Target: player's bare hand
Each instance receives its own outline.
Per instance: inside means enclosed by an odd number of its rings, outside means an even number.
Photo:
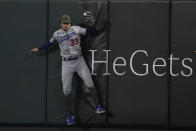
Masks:
[[[40,50],[37,48],[32,48],[30,51],[31,54],[35,53],[33,52],[38,52]]]

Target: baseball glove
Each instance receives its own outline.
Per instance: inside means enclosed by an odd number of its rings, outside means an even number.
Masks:
[[[92,13],[93,12],[88,11],[84,11],[86,12],[83,12],[82,17],[84,23],[90,25],[88,26],[94,25],[95,21],[95,19]]]

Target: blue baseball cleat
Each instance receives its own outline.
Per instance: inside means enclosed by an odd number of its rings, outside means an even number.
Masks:
[[[96,108],[96,113],[98,114],[102,114],[106,112],[104,108],[100,105],[99,104]]]
[[[66,121],[68,126],[70,126],[74,124],[74,116],[72,115],[68,115]]]

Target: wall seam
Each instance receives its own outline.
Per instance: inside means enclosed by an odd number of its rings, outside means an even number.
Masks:
[[[108,18],[107,27],[108,25],[107,30],[107,47],[106,47],[108,51],[110,48],[110,0],[107,0],[107,20]],[[108,110],[109,106],[109,77],[107,74],[107,78],[105,79],[107,79],[107,83],[106,88],[107,86],[106,93],[106,122],[108,125],[109,121],[109,108]],[[110,66],[110,59],[109,58],[111,57],[108,57],[108,62]]]
[[[171,49],[172,35],[171,37],[172,33],[172,0],[169,0],[169,4],[168,19],[168,57],[170,57],[171,53]],[[168,98],[167,96],[168,100],[168,110],[167,108],[168,112],[167,117],[167,123],[169,127],[170,125],[170,118],[171,112],[170,114],[171,102],[171,78],[172,80],[170,73],[170,69],[168,65],[168,71],[167,69],[168,73],[168,86],[167,84],[168,88]],[[169,64],[169,59],[168,62]]]
[[[48,85],[48,49],[46,49],[46,59],[45,74],[45,79],[46,77],[45,86],[45,118],[44,123],[47,124],[48,117],[47,114],[47,103],[48,103],[47,99]],[[49,0],[46,0],[46,41],[48,41],[49,37]]]

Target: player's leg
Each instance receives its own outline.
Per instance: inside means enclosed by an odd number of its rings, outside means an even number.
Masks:
[[[86,63],[85,62],[83,56],[82,58],[81,56],[80,61],[77,67],[76,71],[81,78],[84,82],[85,84],[88,88],[89,89],[87,93],[87,97],[89,97],[90,96],[93,100],[93,105],[95,108],[99,107],[97,108],[101,108],[99,99],[97,91],[94,85],[94,83],[92,79],[92,77],[90,73],[89,69]],[[101,113],[105,112],[103,109],[102,112],[100,112]],[[96,112],[98,113],[100,113],[98,112]]]
[[[83,81],[88,88],[87,93],[93,97],[94,103],[94,105],[98,105],[99,103],[99,101],[96,89],[94,86],[94,83],[91,76],[89,69],[84,60],[82,56],[79,61],[78,65],[76,69],[76,71]]]
[[[72,108],[71,93],[71,86],[73,74],[74,72],[73,73],[73,68],[71,66],[69,62],[65,61],[63,61],[62,64],[62,80],[63,88],[64,100],[65,108],[65,112],[67,115],[67,124],[69,125],[73,124],[72,113]]]

